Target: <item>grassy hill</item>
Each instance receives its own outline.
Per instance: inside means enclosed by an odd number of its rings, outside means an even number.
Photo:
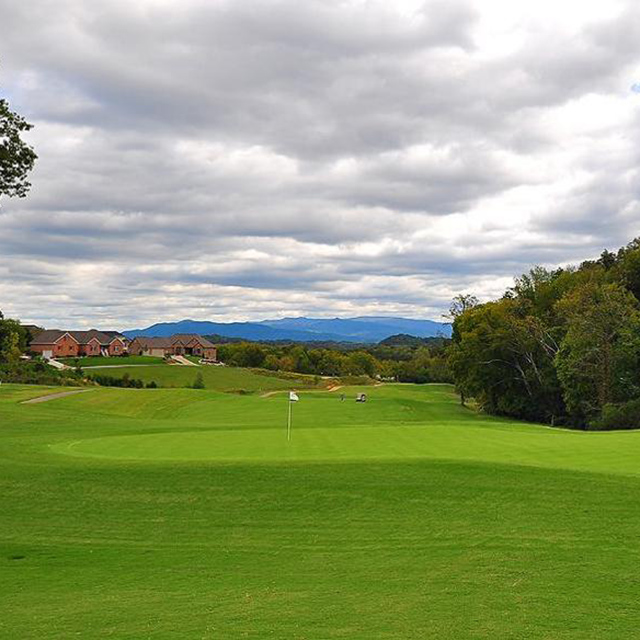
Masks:
[[[4,385],[0,386],[0,517],[0,586],[3,596],[0,637],[227,638],[385,639],[394,638],[633,638],[637,627],[636,598],[640,524],[640,433],[566,432],[482,416],[460,407],[449,386],[390,385],[366,389],[368,403],[354,403],[356,387],[335,392],[303,391],[293,409],[293,440],[286,442],[287,394],[239,396],[208,390],[173,389],[139,390],[101,388],[40,404],[18,404],[29,397],[60,390]]]
[[[326,380],[318,380],[312,376],[306,376],[302,374],[283,374],[279,375],[272,372],[233,367],[222,367],[205,365],[196,367],[163,364],[161,365],[90,369],[85,369],[88,376],[103,375],[117,378],[121,378],[127,375],[131,378],[142,380],[145,384],[154,381],[159,387],[168,388],[183,388],[192,386],[198,374],[202,375],[206,389],[229,392],[254,392],[305,387],[325,386],[330,383]]]
[[[70,366],[93,367],[109,367],[129,365],[156,365],[164,363],[164,359],[159,357],[149,356],[131,356],[106,357],[102,356],[91,356],[76,358],[58,358],[59,361]]]

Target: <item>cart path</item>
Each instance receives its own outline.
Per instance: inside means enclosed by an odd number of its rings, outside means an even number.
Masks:
[[[197,364],[192,362],[185,357],[181,355],[174,355],[173,354],[172,359],[181,365],[186,366],[191,366],[196,367],[201,366]]]
[[[24,401],[20,404],[34,404],[48,401],[77,394],[87,392],[92,390],[90,389],[78,389],[80,390],[75,390],[50,394],[43,396],[41,396]]]
[[[343,388],[344,384],[332,387],[326,388],[303,388],[298,391],[307,392],[331,392],[336,391]],[[270,397],[274,395],[281,394],[286,394],[290,391],[286,389],[281,389],[279,390],[275,390],[263,393],[259,397],[264,398]]]

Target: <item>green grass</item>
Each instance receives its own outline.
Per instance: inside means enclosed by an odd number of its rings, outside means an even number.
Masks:
[[[304,391],[294,406],[293,441],[286,443],[286,393],[263,398],[184,389],[128,390],[102,388],[32,406],[17,402],[58,389],[0,386],[0,591],[0,638],[239,638],[370,639],[427,638],[618,639],[636,637],[640,514],[640,432],[574,433],[481,416],[460,407],[447,386],[392,385],[367,389],[368,403],[354,403],[355,387],[340,392]]]
[[[233,391],[255,392],[315,386],[316,382],[312,376],[306,376],[299,374],[293,374],[288,378],[280,377],[270,372],[260,373],[249,369],[230,367],[206,365],[195,367],[180,365],[165,365],[145,367],[124,367],[115,369],[89,370],[87,374],[106,375],[120,378],[127,374],[132,378],[141,380],[145,383],[155,381],[158,386],[165,388],[184,388],[192,385],[198,373],[202,374],[206,388],[216,390],[228,392]],[[325,379],[322,383],[328,383]]]
[[[147,356],[115,356],[111,357],[97,356],[89,356],[77,358],[59,358],[58,360],[70,366],[79,366],[84,367],[105,366],[144,365],[155,365],[164,363],[164,359],[159,357]]]

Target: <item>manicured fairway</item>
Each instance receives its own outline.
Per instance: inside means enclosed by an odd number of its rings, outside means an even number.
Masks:
[[[367,389],[368,403],[353,403],[356,389],[302,392],[294,408],[293,438],[286,443],[286,395],[281,392],[266,398],[184,389],[133,390],[101,389],[40,404],[24,405],[17,402],[55,389],[0,386],[0,638],[245,638],[354,639],[431,638],[616,639],[637,637],[640,545],[640,433],[573,433],[488,418],[459,407],[450,387],[395,385]]]

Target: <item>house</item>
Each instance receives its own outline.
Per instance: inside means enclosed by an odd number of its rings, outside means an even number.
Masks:
[[[164,357],[171,354],[171,342],[169,338],[151,337],[153,338],[141,337],[135,337],[129,345],[129,355],[142,355]]]
[[[202,336],[195,334],[176,334],[169,337],[145,337],[143,336],[133,339],[128,348],[130,354],[135,355],[146,355],[163,357],[175,355],[189,355],[198,356],[208,360],[217,360],[217,349],[214,344]]]
[[[37,353],[48,359],[60,357],[98,356],[118,356],[126,352],[126,338],[115,332],[102,332],[94,329],[87,331],[66,331],[54,329],[41,331],[31,342],[29,348],[32,352]]]

